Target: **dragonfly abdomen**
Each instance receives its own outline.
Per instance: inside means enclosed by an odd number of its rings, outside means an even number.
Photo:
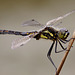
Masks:
[[[29,32],[21,32],[8,30],[0,30],[0,34],[9,34],[18,35],[25,36],[30,35],[34,33],[39,33],[37,31]]]

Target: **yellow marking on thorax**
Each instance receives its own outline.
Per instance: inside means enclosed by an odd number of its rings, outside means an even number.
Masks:
[[[44,32],[49,33],[53,38],[53,34],[47,30],[47,31]]]
[[[53,38],[53,35],[50,31],[49,33]]]
[[[53,34],[47,30],[43,32],[45,33],[49,33],[51,37],[52,36],[53,38]],[[44,39],[48,39],[48,37],[42,34],[41,35],[40,37]]]
[[[41,33],[41,38],[46,39],[48,38],[42,34]]]

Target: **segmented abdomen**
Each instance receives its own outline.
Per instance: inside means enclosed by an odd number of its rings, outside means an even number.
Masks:
[[[0,30],[0,34],[11,34],[18,35],[25,36],[35,33],[39,33],[37,31],[29,32],[21,32],[8,30]]]

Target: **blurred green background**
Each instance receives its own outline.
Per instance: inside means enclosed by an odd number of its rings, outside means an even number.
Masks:
[[[48,61],[47,55],[46,55],[51,45],[52,41],[48,40],[41,40],[37,41],[33,39],[25,45],[16,49],[12,50],[11,49],[11,44],[13,40],[20,37],[21,36],[7,35],[0,35],[0,75],[55,75],[55,70],[53,66],[49,60]],[[7,29],[12,30],[25,31],[36,30],[36,27],[22,27],[21,24],[28,20],[33,19],[33,18],[43,24],[44,24],[48,21],[57,17],[65,14],[75,9],[75,1],[73,0],[0,0],[0,29]],[[74,75],[75,73],[75,58],[74,60],[75,54],[75,50],[74,52],[75,47],[73,47],[70,52],[62,70],[60,74],[61,75]],[[64,27],[68,29],[70,32],[70,38],[75,28],[75,13],[73,13],[73,14],[69,16],[62,20],[62,23],[60,27]],[[64,54],[64,51],[63,53],[55,54],[53,48],[52,57],[53,59],[57,66],[58,66]],[[60,47],[57,49],[60,50]],[[74,44],[75,46],[75,43]]]

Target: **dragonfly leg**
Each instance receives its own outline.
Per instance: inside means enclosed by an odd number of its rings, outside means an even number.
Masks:
[[[66,48],[64,48],[60,41],[58,41],[60,45],[63,50],[59,51],[57,51],[57,40],[56,42],[55,49],[55,53],[59,53],[64,51],[68,49]]]
[[[65,44],[69,41],[64,40],[64,42],[62,39],[58,39],[63,43]]]
[[[56,72],[57,70],[57,68],[54,63],[51,57],[50,58],[51,52],[52,50],[55,42],[54,40],[48,52],[47,56],[48,58],[51,62],[55,68]]]
[[[71,38],[67,40],[64,41],[68,42],[72,39],[75,39],[75,38]]]
[[[68,42],[72,39],[75,39],[75,38],[71,38],[67,40],[58,39],[63,43],[66,44]]]

